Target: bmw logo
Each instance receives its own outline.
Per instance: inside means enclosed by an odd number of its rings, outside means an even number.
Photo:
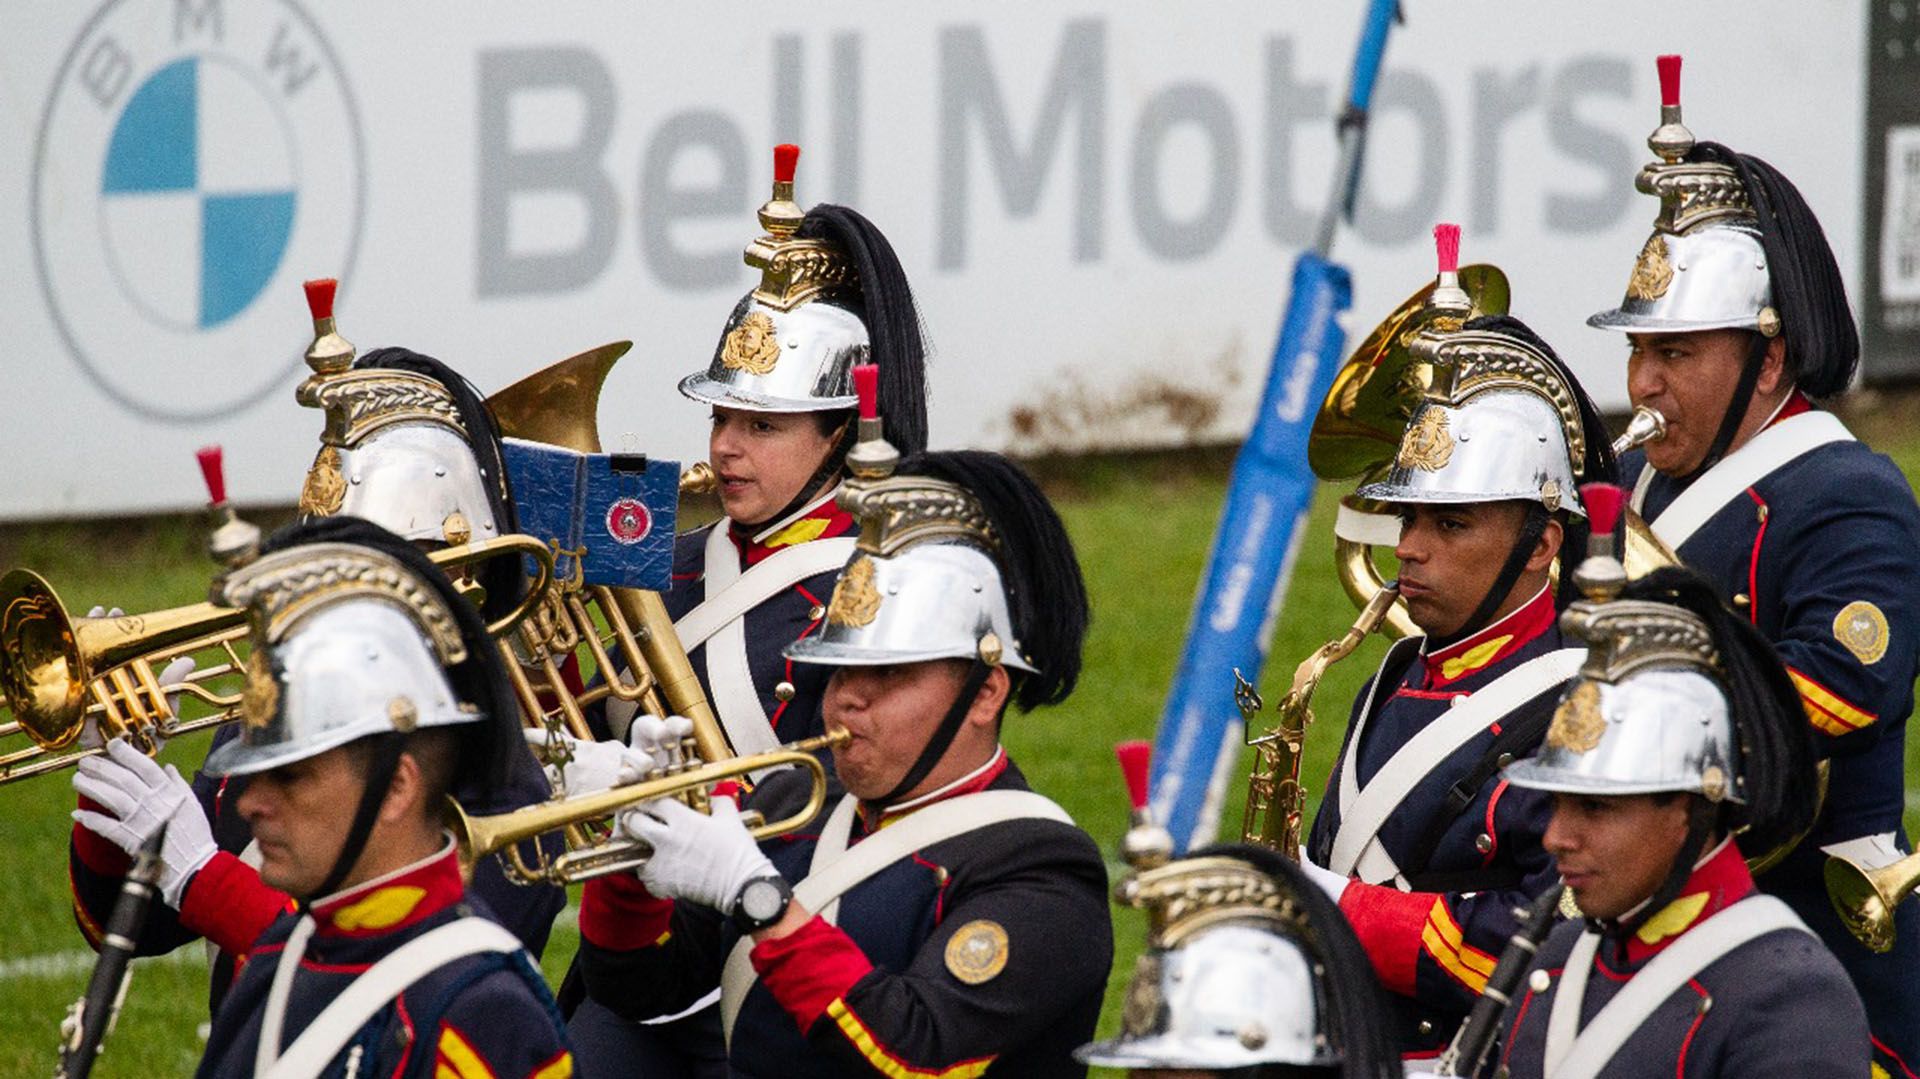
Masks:
[[[32,224],[36,267],[46,303],[75,362],[103,391],[134,414],[184,424],[228,415],[286,387],[300,364],[305,320],[296,283],[315,275],[350,278],[364,211],[364,152],[357,113],[344,72],[310,15],[290,0],[110,0],[95,11],[68,51],[50,92],[37,136],[32,178]]]

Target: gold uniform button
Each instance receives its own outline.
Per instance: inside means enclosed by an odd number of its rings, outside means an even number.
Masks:
[[[819,621],[823,616],[826,609],[822,606],[816,604],[810,608],[808,616],[810,621]]]
[[[796,688],[791,682],[782,680],[774,686],[773,694],[776,699],[783,703],[791,701],[796,693]]]
[[[1476,838],[1474,842],[1477,851],[1483,854],[1489,853],[1493,850],[1494,844],[1492,837],[1486,833],[1481,833]]]

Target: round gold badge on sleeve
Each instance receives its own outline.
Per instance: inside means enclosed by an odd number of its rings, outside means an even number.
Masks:
[[[948,941],[944,955],[947,968],[961,982],[972,985],[982,984],[996,977],[1004,968],[1008,959],[1009,939],[1004,927],[991,920],[978,919],[961,926]]]
[[[1884,613],[1873,603],[1866,601],[1854,601],[1841,609],[1834,619],[1833,630],[1835,638],[1865,665],[1871,665],[1879,661],[1886,653],[1889,641],[1889,626]]]

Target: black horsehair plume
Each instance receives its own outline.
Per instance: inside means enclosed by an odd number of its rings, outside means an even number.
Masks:
[[[1014,701],[1025,711],[1064,700],[1072,691],[1080,673],[1083,641],[1090,619],[1089,601],[1074,548],[1055,509],[1028,473],[1004,456],[986,451],[927,451],[903,461],[896,474],[928,476],[957,484],[978,499],[1001,543],[997,561],[1005,584],[1019,651],[1040,672],[1017,680]],[[893,430],[893,416],[886,416],[890,438]]]
[[[307,520],[280,528],[261,544],[263,554],[315,543],[349,543],[374,549],[397,559],[429,586],[453,615],[466,648],[467,659],[445,670],[458,701],[477,707],[486,717],[484,736],[462,737],[457,789],[463,805],[476,812],[510,807],[493,805],[493,797],[504,790],[515,754],[523,745],[519,708],[498,650],[488,632],[485,616],[456,590],[449,576],[411,543],[370,521],[345,515]],[[493,559],[511,564],[517,574],[520,568],[519,557]]]
[[[859,307],[871,341],[871,361],[880,367],[879,404],[887,424],[887,438],[906,456],[926,449],[929,429],[925,372],[926,350],[921,322],[906,274],[886,237],[870,220],[849,207],[823,203],[809,210],[795,233],[798,238],[825,240],[845,251],[854,264],[860,289]]]
[[[357,370],[380,369],[404,371],[432,379],[448,389],[467,434],[467,439],[480,470],[499,533],[503,535],[519,532],[517,514],[497,428],[481,394],[464,376],[438,359],[400,347],[385,347],[364,353],[353,366]],[[478,574],[487,598],[484,609],[489,619],[499,617],[519,605],[527,582],[519,560],[511,558],[490,558]]]
[[[1346,1079],[1397,1079],[1402,1073],[1399,1052],[1385,1016],[1391,1014],[1371,963],[1341,909],[1296,864],[1270,850],[1250,844],[1217,844],[1192,852],[1192,857],[1228,857],[1243,861],[1277,879],[1302,915],[1308,932],[1304,944],[1323,990],[1330,1036],[1342,1059],[1339,1074]]]
[[[1702,142],[1688,156],[1689,161],[1710,161],[1732,166],[1738,173],[1755,211],[1772,286],[1773,305],[1779,314],[1786,343],[1786,361],[1799,389],[1819,399],[1845,391],[1852,379],[1859,360],[1859,337],[1838,265],[1822,226],[1798,189],[1772,165],[1755,156],[1738,153],[1718,143]]]
[[[1740,755],[1737,765],[1744,785],[1745,809],[1727,803],[1729,809],[1739,811],[1731,824],[1747,826],[1739,843],[1746,855],[1761,855],[1804,833],[1814,820],[1817,804],[1814,746],[1799,694],[1771,644],[1750,623],[1724,606],[1710,584],[1691,570],[1668,566],[1627,584],[1622,599],[1650,600],[1680,607],[1705,620],[1723,662],[1722,689],[1726,695]]]

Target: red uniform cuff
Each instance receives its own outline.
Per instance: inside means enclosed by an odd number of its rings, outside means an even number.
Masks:
[[[121,848],[76,822],[72,831],[72,842],[74,850],[82,864],[93,873],[108,877],[122,877],[131,869],[131,860]],[[81,795],[78,800],[78,809],[113,816],[104,807]]]
[[[1354,881],[1344,891],[1339,903],[1369,957],[1384,988],[1401,995],[1413,996],[1422,937],[1431,909],[1439,897],[1436,893],[1403,892],[1391,887]]]
[[[840,999],[874,967],[859,946],[842,930],[816,915],[794,932],[782,938],[770,938],[756,945],[749,954],[753,967],[776,1001],[793,1017],[804,1035],[836,999]]]
[[[263,883],[255,869],[228,852],[218,852],[192,877],[182,898],[180,922],[183,927],[198,933],[223,950],[237,956],[244,956],[267,928],[290,907],[290,896]]]
[[[635,877],[622,873],[590,879],[583,887],[578,924],[583,938],[597,947],[611,950],[626,951],[655,946],[664,942],[667,937],[674,904],[672,900],[656,897]]]

